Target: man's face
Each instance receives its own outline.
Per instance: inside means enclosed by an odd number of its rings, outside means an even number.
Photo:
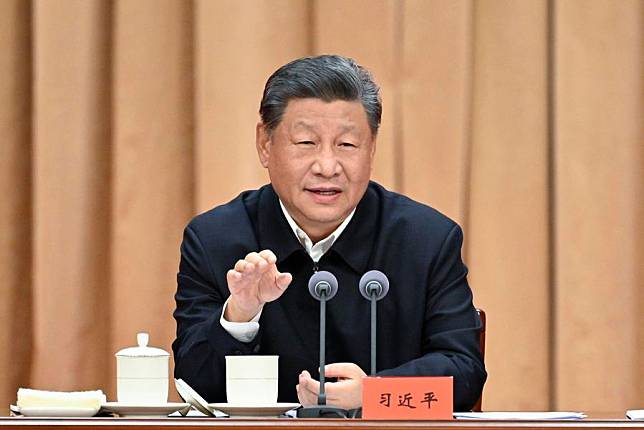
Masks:
[[[298,224],[315,242],[329,234],[347,217],[362,197],[368,185],[375,151],[375,136],[372,135],[364,108],[359,101],[337,101],[327,102],[313,98],[291,100],[286,107],[281,121],[269,136],[261,123],[257,127],[257,148],[262,165],[268,169],[271,183],[290,214]]]

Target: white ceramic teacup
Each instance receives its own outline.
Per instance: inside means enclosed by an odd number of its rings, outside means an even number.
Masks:
[[[147,346],[149,338],[148,333],[138,333],[137,338],[138,346],[124,349],[115,354],[117,359],[117,402],[143,405],[166,404],[168,395],[168,385],[169,353],[161,349]]]
[[[228,403],[244,405],[270,405],[277,403],[278,391],[278,360],[279,356],[256,355],[240,356],[226,356],[226,391]]]

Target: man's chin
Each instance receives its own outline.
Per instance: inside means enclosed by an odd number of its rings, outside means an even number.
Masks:
[[[310,222],[322,224],[328,224],[338,222],[342,222],[343,219],[347,217],[345,211],[335,207],[319,207],[309,211],[303,212]]]
[[[338,227],[346,218],[346,214],[336,214],[338,213],[332,215],[328,214],[308,217],[309,224],[319,230],[327,231],[330,233]]]

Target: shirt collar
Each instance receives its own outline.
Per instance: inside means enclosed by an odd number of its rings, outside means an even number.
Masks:
[[[300,243],[315,262],[316,262],[332,247],[336,240],[342,233],[351,220],[355,212],[356,208],[354,208],[344,221],[330,234],[328,236],[314,244],[306,232],[302,229],[298,225],[288,212],[280,198],[279,202],[281,209],[291,229]]]

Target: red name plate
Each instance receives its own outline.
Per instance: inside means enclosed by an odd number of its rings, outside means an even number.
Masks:
[[[364,377],[363,382],[363,410],[362,415],[365,419],[447,420],[453,419],[453,377]]]

